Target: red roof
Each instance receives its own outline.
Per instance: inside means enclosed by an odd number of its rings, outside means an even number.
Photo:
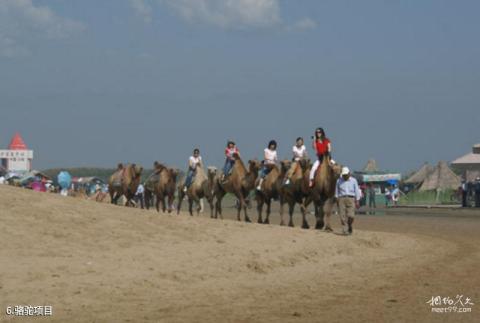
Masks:
[[[27,147],[20,134],[18,133],[16,133],[13,137],[8,148],[11,150],[27,150]]]

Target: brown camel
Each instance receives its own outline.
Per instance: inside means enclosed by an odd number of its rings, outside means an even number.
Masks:
[[[293,214],[296,204],[299,204],[301,208],[302,218],[302,228],[308,228],[308,224],[306,218],[306,212],[305,201],[310,194],[310,190],[308,186],[309,182],[309,178],[308,175],[312,164],[307,160],[296,161],[298,164],[294,172],[290,177],[290,185],[284,185],[282,189],[283,202],[288,204],[289,210],[289,226],[293,228]],[[283,217],[283,208],[281,207],[280,211],[281,221],[280,226],[285,224]]]
[[[280,214],[282,214],[283,204],[283,194],[282,194],[284,178],[291,164],[291,162],[287,160],[280,162],[280,168],[275,165],[271,165],[271,170],[265,178],[261,186],[261,190],[257,190],[255,195],[257,203],[258,219],[258,223],[262,223],[269,224],[269,218],[271,211],[271,205],[272,199],[278,199],[280,202]],[[265,203],[267,207],[266,212],[266,216],[264,221],[262,221],[262,217],[263,207]]]
[[[169,168],[155,160],[154,165],[154,172],[149,176],[145,182],[145,204],[147,209],[149,209],[154,195],[156,197],[156,201],[155,205],[158,212],[160,211],[160,202],[162,205],[162,210],[165,214],[168,208],[168,213],[172,212],[175,193],[176,181],[178,173],[176,169]],[[165,200],[167,197],[167,203]]]
[[[331,216],[333,208],[335,204],[335,194],[336,182],[340,176],[341,168],[339,164],[332,165],[329,157],[325,157],[320,166],[319,166],[314,178],[314,186],[311,188],[310,193],[305,203],[305,208],[309,203],[313,202],[315,210],[316,223],[315,228],[319,230],[325,228],[326,231],[332,231],[331,224]],[[307,224],[302,228],[309,228],[308,223],[304,223]]]
[[[208,201],[210,208],[211,217],[213,218],[213,214],[214,206],[213,202],[215,195],[215,183],[217,175],[217,171],[215,167],[209,167],[206,175],[202,163],[196,169],[195,177],[192,183],[185,194],[184,189],[184,183],[180,184],[178,188],[178,198],[177,215],[180,211],[183,200],[186,194],[187,196],[189,207],[189,212],[192,217],[193,215],[193,204],[195,203],[197,207],[197,215],[199,215],[201,208],[200,200],[204,198]]]
[[[251,222],[250,218],[248,217],[246,200],[250,192],[255,186],[255,182],[258,176],[258,172],[261,164],[255,160],[250,160],[248,171],[239,155],[235,153],[235,163],[230,175],[223,181],[217,180],[216,191],[215,219],[219,214],[221,219],[223,219],[222,212],[221,202],[226,193],[231,193],[235,195],[239,202],[237,208],[237,218],[240,222],[240,214],[242,209],[244,210],[245,222]]]
[[[127,200],[125,204],[127,206],[133,206],[132,200],[134,197],[138,187],[140,183],[141,176],[143,169],[141,166],[134,164],[129,164],[126,166],[119,164],[119,166],[114,174],[112,174],[109,180],[109,191],[111,199],[111,204],[117,204],[118,200],[121,196],[125,196]]]

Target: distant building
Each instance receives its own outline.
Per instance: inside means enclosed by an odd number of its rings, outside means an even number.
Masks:
[[[11,140],[10,144],[6,150],[0,150],[0,158],[1,166],[8,171],[23,172],[28,172],[32,170],[33,151],[28,149],[20,134],[16,133]]]
[[[476,177],[480,177],[480,144],[475,144],[472,149],[472,152],[465,155],[451,162],[451,165],[453,169],[462,174],[464,178],[468,181],[474,181]]]

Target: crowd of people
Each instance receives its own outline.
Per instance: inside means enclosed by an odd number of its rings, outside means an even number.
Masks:
[[[462,180],[462,183],[459,189],[461,195],[462,207],[469,207],[473,204],[474,207],[480,207],[480,177],[476,177],[475,181],[470,181]],[[473,200],[473,203],[470,203],[470,200]]]
[[[312,137],[312,145],[317,157],[314,162],[310,173],[309,186],[313,187],[313,181],[316,171],[323,160],[327,155],[330,159],[330,163],[335,164],[335,162],[332,158],[332,145],[330,139],[327,137],[323,128],[320,127],[315,130],[315,134]],[[276,140],[270,140],[263,152],[262,166],[259,175],[261,176],[256,190],[261,190],[263,181],[271,170],[273,165],[277,164],[278,160],[277,149],[277,144]],[[304,138],[298,137],[292,149],[292,165],[285,177],[284,181],[284,185],[290,185],[290,178],[301,160],[305,160],[309,158],[307,149],[304,144]],[[240,152],[234,141],[228,141],[225,150],[225,161],[221,180],[225,182],[231,172],[235,163],[235,155],[240,155]],[[194,148],[192,156],[189,156],[187,173],[184,190],[186,191],[191,184],[195,175],[197,167],[201,164],[202,159],[199,148]]]

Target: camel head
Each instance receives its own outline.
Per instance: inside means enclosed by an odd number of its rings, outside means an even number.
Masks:
[[[174,181],[176,181],[176,179],[179,173],[178,169],[171,168],[169,169],[168,170],[170,174],[171,179]]]
[[[331,165],[332,170],[336,178],[340,177],[342,168],[342,165],[338,164],[334,164],[336,165]]]
[[[135,179],[140,178],[143,171],[143,167],[139,165],[133,164],[131,165],[132,171],[132,175]]]
[[[209,166],[207,169],[208,177],[210,179],[214,179],[217,174],[217,168],[213,166]]]
[[[261,166],[260,162],[258,160],[254,159],[255,160],[250,160],[248,161],[249,165],[249,172],[255,174],[257,174]]]
[[[235,160],[239,160],[240,159],[240,155],[239,152],[235,152],[233,155],[233,157]]]
[[[291,166],[292,162],[289,160],[284,160],[280,162],[281,167],[281,171],[282,173],[286,173]]]
[[[161,163],[157,161],[155,161],[153,165],[154,170],[156,171],[160,171],[164,169],[165,167],[166,169],[165,165],[164,165]]]

